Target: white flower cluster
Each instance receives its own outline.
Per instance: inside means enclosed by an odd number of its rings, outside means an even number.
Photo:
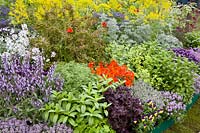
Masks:
[[[1,35],[0,39],[0,43],[1,47],[4,47],[6,52],[7,52],[11,54],[17,53],[18,54],[22,56],[24,56],[27,52],[29,45],[29,32],[26,24],[22,24],[21,26],[21,30],[20,28],[19,32],[17,28],[10,28],[8,27],[0,29],[0,32],[5,34]]]

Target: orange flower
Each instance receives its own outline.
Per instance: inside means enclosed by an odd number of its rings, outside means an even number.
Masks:
[[[95,63],[94,62],[90,62],[88,65],[89,68],[93,68]]]
[[[106,28],[107,27],[107,23],[105,21],[101,23],[102,27]]]
[[[92,72],[93,73],[94,73],[101,76],[105,75],[108,78],[112,78],[114,82],[118,82],[119,80],[120,79],[125,80],[125,85],[127,86],[131,86],[133,83],[134,77],[134,73],[131,71],[129,71],[126,65],[119,66],[117,62],[114,60],[113,60],[108,64],[104,64],[101,62],[100,61],[99,66],[96,67],[96,70],[93,66],[93,63],[89,63],[89,65],[88,65],[90,68]]]
[[[68,33],[73,33],[73,29],[70,27],[65,31]]]

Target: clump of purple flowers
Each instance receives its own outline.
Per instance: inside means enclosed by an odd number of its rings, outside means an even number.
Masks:
[[[4,120],[0,120],[0,132],[3,133],[17,133],[15,132],[24,133],[73,133],[73,130],[69,127],[63,124],[58,124],[51,127],[48,127],[47,124],[33,124],[29,122],[31,121],[23,120],[18,120],[15,118],[11,118],[11,119],[3,121]]]
[[[199,62],[200,64],[200,49],[198,48],[192,48],[188,49],[180,48],[176,48],[172,49],[175,53],[177,56],[185,57],[189,59],[191,61],[193,61],[198,64]]]
[[[169,91],[165,92],[163,91],[162,93],[163,97],[165,100],[166,106],[165,104],[165,109],[169,115],[173,115],[175,113],[180,113],[178,112],[182,111],[186,110],[186,106],[183,102],[183,98],[177,94],[176,93],[168,92]]]
[[[25,57],[21,57],[17,55],[13,55],[3,54],[1,59],[0,68],[0,116],[9,117],[14,115],[20,118],[23,117],[36,117],[30,112],[34,109],[38,110],[37,109],[41,107],[44,103],[48,102],[49,98],[52,93],[53,90],[60,91],[62,88],[63,84],[63,80],[58,77],[59,76],[54,76],[54,72],[55,66],[52,66],[47,72],[43,70],[44,65],[43,62],[43,58],[40,56],[34,61],[31,60],[31,56],[27,54]],[[12,110],[10,114],[7,111]],[[23,112],[23,111],[27,111],[28,112]]]
[[[111,103],[111,106],[108,107],[108,119],[110,124],[114,130],[118,133],[127,133],[131,132],[132,122],[134,118],[140,118],[140,116],[143,111],[142,105],[140,103],[139,99],[135,98],[131,95],[131,91],[128,87],[122,86],[120,86],[116,88],[116,90],[111,89],[111,88],[107,90],[104,94],[105,98],[108,103]]]
[[[4,6],[0,6],[0,28],[3,28],[8,26],[10,22],[10,20],[8,18],[8,14],[10,10],[8,7]]]

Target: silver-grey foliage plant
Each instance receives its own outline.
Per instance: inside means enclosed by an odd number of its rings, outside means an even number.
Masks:
[[[167,35],[163,33],[164,34],[159,34],[157,37],[157,41],[159,45],[160,46],[164,48],[170,49],[171,48],[183,47],[182,41],[181,43],[175,36],[171,35]]]
[[[161,92],[156,90],[151,86],[140,79],[139,80],[135,82],[134,86],[131,88],[133,96],[140,99],[143,102],[148,102],[150,100],[154,102],[159,109],[160,107],[160,109],[164,107],[162,106],[165,106],[163,97]]]

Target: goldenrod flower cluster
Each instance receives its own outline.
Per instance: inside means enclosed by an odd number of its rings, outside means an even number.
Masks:
[[[48,12],[52,11],[57,14],[58,18],[63,16],[62,15],[63,11],[67,5],[71,5],[73,9],[74,13],[74,17],[79,17],[87,15],[91,15],[95,12],[103,12],[109,14],[114,11],[115,12],[120,12],[126,15],[126,19],[131,19],[133,15],[134,16],[143,18],[144,22],[148,22],[150,20],[163,20],[168,15],[172,5],[172,2],[169,0],[129,0],[125,1],[121,0],[16,0],[16,1],[12,6],[10,14],[10,15],[16,19],[14,19],[16,23],[20,23],[31,16],[32,17],[34,16],[37,20],[41,20],[44,19],[45,14]],[[68,14],[67,10],[64,14]]]

